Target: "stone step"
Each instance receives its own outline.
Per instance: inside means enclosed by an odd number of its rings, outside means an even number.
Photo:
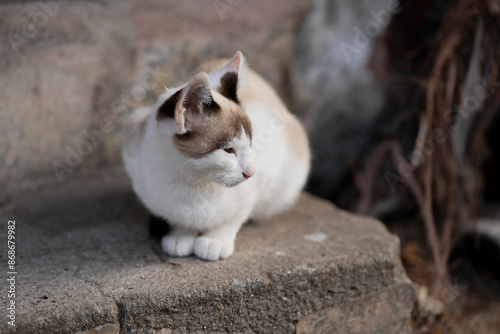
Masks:
[[[136,198],[122,169],[118,168],[85,178],[68,180],[55,186],[20,196],[0,210],[2,226],[6,226],[9,219],[16,221],[16,328],[7,324],[8,284],[2,284],[0,291],[3,312],[0,333],[165,333],[193,332],[302,333],[410,333],[409,318],[416,299],[414,288],[400,265],[398,237],[390,234],[381,223],[371,218],[351,214],[338,209],[328,202],[304,193],[292,210],[269,221],[247,223],[238,234],[235,255],[223,261],[207,262],[194,258],[168,259],[180,265],[164,262],[159,241],[148,237],[147,214]],[[2,246],[1,263],[7,264],[7,248]],[[6,244],[6,227],[1,240]]]

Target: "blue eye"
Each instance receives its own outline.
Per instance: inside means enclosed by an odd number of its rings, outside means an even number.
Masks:
[[[231,148],[225,148],[224,151],[229,154],[233,154],[236,155],[236,152],[234,148],[230,147]]]

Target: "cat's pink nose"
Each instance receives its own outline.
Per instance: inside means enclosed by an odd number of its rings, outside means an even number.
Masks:
[[[249,168],[242,173],[245,178],[247,179],[251,177],[255,174],[255,170],[253,168]]]

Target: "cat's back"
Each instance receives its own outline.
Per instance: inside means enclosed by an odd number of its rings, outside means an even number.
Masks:
[[[123,153],[124,157],[133,157],[137,155],[139,147],[142,143],[146,130],[147,121],[150,116],[154,111],[154,107],[141,107],[134,110],[125,121],[123,125],[122,136],[122,145]]]

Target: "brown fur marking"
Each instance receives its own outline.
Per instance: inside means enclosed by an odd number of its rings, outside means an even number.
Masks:
[[[240,135],[242,127],[251,140],[252,133],[250,120],[241,107],[219,95],[215,99],[220,108],[219,112],[215,113],[203,113],[203,117],[190,118],[188,115],[186,121],[190,121],[190,131],[184,134],[174,136],[174,143],[180,152],[190,158],[200,158],[218,149],[225,147],[231,139]]]

